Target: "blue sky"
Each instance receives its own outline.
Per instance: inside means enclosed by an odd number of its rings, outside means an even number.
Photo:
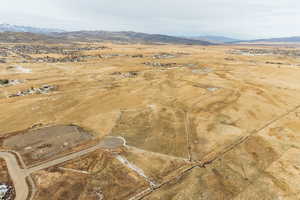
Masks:
[[[85,29],[94,30],[127,31],[129,30],[134,31],[175,35],[187,35],[191,36],[202,35],[221,35],[243,39],[293,36],[300,35],[300,0],[235,0],[25,0],[0,0],[0,22],[21,25],[26,25],[49,28],[57,28],[69,30],[81,30]]]

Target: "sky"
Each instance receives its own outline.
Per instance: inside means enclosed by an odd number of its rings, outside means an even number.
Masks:
[[[300,36],[300,0],[0,0],[0,23],[5,23],[38,27],[63,29],[68,31],[81,30],[131,31],[165,34],[181,36],[217,35],[231,37],[239,39],[251,39],[277,37]]]

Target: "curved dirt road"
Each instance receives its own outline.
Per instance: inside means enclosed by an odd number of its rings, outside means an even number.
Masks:
[[[15,155],[11,153],[5,152],[0,152],[0,157],[4,159],[6,162],[9,174],[13,182],[16,194],[15,200],[25,200],[27,197],[29,193],[29,189],[28,185],[26,181],[26,176],[27,176],[24,170],[20,168],[19,163],[18,163]]]
[[[6,162],[9,174],[13,182],[16,193],[16,197],[15,200],[26,200],[29,194],[29,187],[26,181],[26,177],[35,172],[39,170],[45,169],[65,162],[87,154],[92,152],[98,149],[112,149],[121,147],[126,145],[126,141],[120,137],[105,137],[99,144],[89,148],[70,154],[57,159],[53,160],[47,162],[31,168],[27,168],[23,169],[20,167],[16,157],[13,153],[5,152],[0,152],[0,158],[3,158]]]

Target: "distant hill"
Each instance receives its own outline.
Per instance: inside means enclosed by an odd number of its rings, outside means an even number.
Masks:
[[[36,42],[55,43],[64,43],[68,42],[63,38],[59,38],[43,34],[30,33],[26,32],[0,32],[0,43],[27,43]]]
[[[74,32],[70,32],[54,33],[50,35],[56,37],[61,37],[65,38],[69,40],[88,41],[115,41],[119,42],[138,43],[158,43],[177,44],[181,44],[204,45],[210,45],[211,43],[207,41],[197,40],[171,36],[159,34],[153,34],[141,33],[129,31],[116,32],[102,31],[78,31]]]
[[[230,42],[239,41],[239,39],[237,39],[221,36],[197,36],[193,37],[188,37],[191,39],[193,39],[207,41],[213,43],[226,43]]]
[[[300,43],[300,36],[295,36],[293,37],[288,37],[276,38],[264,39],[250,40],[246,40],[231,42],[234,43],[265,43],[263,42],[268,43]]]
[[[46,34],[54,32],[63,32],[63,30],[57,29],[38,28],[34,27],[26,26],[20,26],[8,24],[0,24],[0,32],[22,32],[35,33]]]
[[[155,34],[151,34],[132,32],[119,32],[97,31],[87,31],[65,32],[47,32],[39,33],[29,32],[29,28],[28,31],[18,31],[16,32],[0,31],[0,42],[18,43],[27,42],[41,42],[54,43],[61,42],[59,43],[80,42],[104,42],[108,41],[112,42],[133,43],[142,43],[171,44],[179,44],[202,45],[211,45],[212,43],[205,41],[183,38],[165,35]]]

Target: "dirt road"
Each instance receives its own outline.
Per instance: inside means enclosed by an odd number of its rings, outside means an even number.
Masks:
[[[14,154],[6,152],[0,152],[0,157],[4,159],[5,160],[7,165],[8,171],[13,182],[16,193],[16,195],[15,200],[25,200],[29,193],[29,187],[26,181],[26,177],[27,175],[25,170],[21,169]]]

